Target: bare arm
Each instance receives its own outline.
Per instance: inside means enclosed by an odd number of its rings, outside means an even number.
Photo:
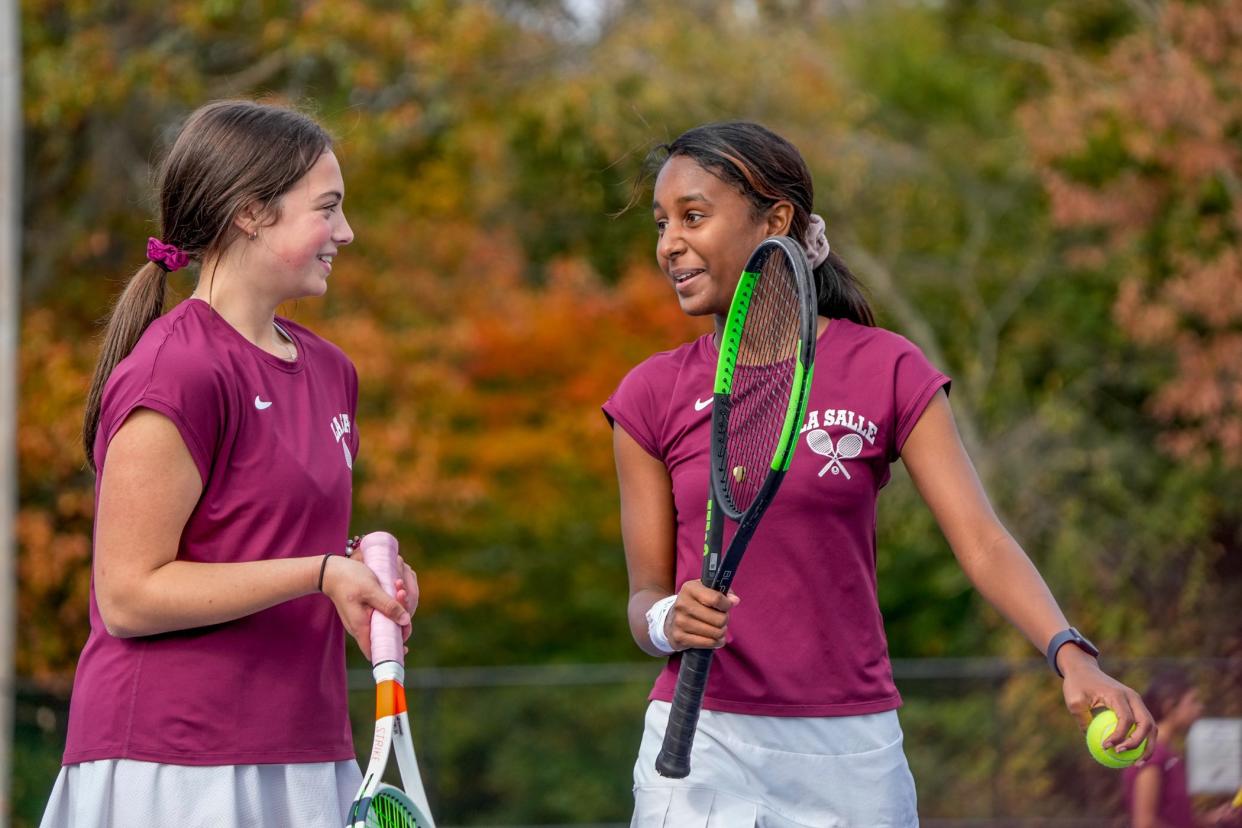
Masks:
[[[947,395],[941,390],[929,404],[902,448],[902,457],[917,488],[937,520],[963,570],[983,596],[1042,653],[1054,634],[1070,626],[1044,581],[1021,547],[1001,524],[993,510],[957,432]],[[1105,745],[1116,744],[1128,750],[1150,736],[1148,754],[1155,738],[1155,723],[1137,693],[1101,672],[1095,659],[1073,645],[1060,648],[1057,663],[1064,675],[1063,693],[1068,708],[1084,729],[1090,722],[1092,708],[1109,707],[1118,715],[1118,726]],[[1138,724],[1134,733],[1122,740],[1131,723]]]
[[[167,417],[146,408],[132,414],[111,440],[102,474],[94,554],[94,582],[100,611],[109,633],[120,637],[141,636],[226,622],[315,591],[324,550],[307,550],[307,556],[236,563],[202,563],[176,560],[181,534],[202,490],[198,471],[176,427]],[[363,563],[342,557],[329,561],[323,585],[348,630],[369,654],[369,611],[375,609],[406,626],[410,619],[400,602],[388,597]]]
[[[1162,782],[1159,768],[1149,765],[1139,770],[1134,783],[1131,820],[1131,828],[1164,828],[1165,824],[1158,816]]]
[[[650,456],[620,425],[613,428],[614,451],[620,489],[622,534],[629,577],[630,596],[627,614],[633,637],[643,651],[654,656],[665,656],[651,643],[646,617],[647,612],[655,602],[672,594],[675,575],[675,519],[671,480],[663,463]],[[739,602],[735,595],[725,596],[695,580],[685,583],[664,628],[671,645],[676,649],[719,647],[723,645],[728,610]]]

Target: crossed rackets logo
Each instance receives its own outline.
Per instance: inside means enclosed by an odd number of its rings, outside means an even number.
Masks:
[[[809,447],[816,453],[830,460],[819,471],[818,476],[823,477],[830,469],[834,475],[843,474],[847,480],[852,479],[841,460],[857,458],[863,449],[862,436],[851,432],[840,437],[835,446],[830,435],[824,429],[814,429],[807,434],[806,441]]]

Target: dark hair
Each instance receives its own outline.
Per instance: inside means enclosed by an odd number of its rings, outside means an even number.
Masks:
[[[239,234],[232,221],[246,205],[259,204],[264,222],[272,223],[279,218],[279,199],[333,146],[329,134],[309,116],[284,107],[247,101],[218,101],[203,106],[192,113],[182,127],[158,172],[159,238],[199,261],[226,248]],[[131,352],[146,329],[163,311],[167,273],[160,266],[148,261],[131,276],[110,314],[86,404],[82,437],[88,464],[95,470],[94,448],[104,387],[115,366]]]
[[[813,211],[814,193],[811,174],[799,151],[788,141],[759,124],[741,121],[705,124],[687,131],[671,142],[657,147],[648,162],[653,166],[661,166],[673,157],[686,156],[733,187],[751,203],[757,212],[762,213],[779,201],[787,200],[794,206],[794,212],[788,235],[800,242],[807,231]],[[827,258],[814,272],[818,296],[818,313],[827,317],[848,319],[862,325],[875,326],[874,316],[859,281],[835,252],[830,252]]]
[[[1142,696],[1144,703],[1157,722],[1165,718],[1180,701],[1196,686],[1183,670],[1165,670],[1155,676]]]

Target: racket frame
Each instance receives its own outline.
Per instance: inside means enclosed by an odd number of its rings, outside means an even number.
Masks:
[[[702,582],[727,595],[747,546],[788,471],[796,447],[799,424],[803,421],[809,398],[817,336],[818,314],[814,280],[802,247],[787,236],[772,236],[761,242],[751,254],[734,293],[722,335],[714,385],[710,448],[709,495],[707,504]],[[763,483],[752,502],[745,510],[739,510],[729,492],[728,477],[731,473],[726,452],[729,420],[732,410],[732,388],[742,333],[761,269],[771,255],[785,255],[791,264],[799,303],[799,344],[795,355],[794,380],[778,443]],[[654,765],[659,775],[680,780],[689,774],[691,752],[713,656],[714,649],[692,649],[682,652],[677,684],[662,747]],[[724,518],[738,522],[738,527],[722,559]]]

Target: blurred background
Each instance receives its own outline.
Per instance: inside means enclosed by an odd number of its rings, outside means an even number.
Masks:
[[[657,270],[643,161],[650,147],[704,121],[756,119],[793,140],[809,162],[832,244],[863,280],[882,323],[914,340],[952,378],[957,421],[999,512],[1048,580],[1069,618],[1105,651],[1104,667],[1139,690],[1163,666],[1193,674],[1211,717],[1242,715],[1242,1],[1005,0],[496,0],[492,3],[425,0],[20,0],[21,242],[18,372],[14,724],[9,788],[12,825],[35,826],[60,762],[70,682],[87,627],[93,482],[77,439],[102,318],[155,231],[151,171],[182,117],[204,101],[225,97],[270,98],[304,106],[336,134],[357,241],[338,259],[327,296],[282,311],[340,344],[359,366],[361,454],[355,466],[355,530],[391,529],[419,573],[422,594],[409,661],[416,744],[442,826],[598,826],[629,823],[631,771],[650,682],[659,667],[631,643],[609,429],[598,408],[632,364],[706,330],[683,316]],[[975,594],[901,470],[880,501],[879,585],[925,825],[1110,825],[1120,814],[1120,775],[1093,764],[1039,654]],[[370,742],[371,677],[355,651],[351,678],[361,754]],[[192,288],[184,272],[169,280],[178,299]]]

